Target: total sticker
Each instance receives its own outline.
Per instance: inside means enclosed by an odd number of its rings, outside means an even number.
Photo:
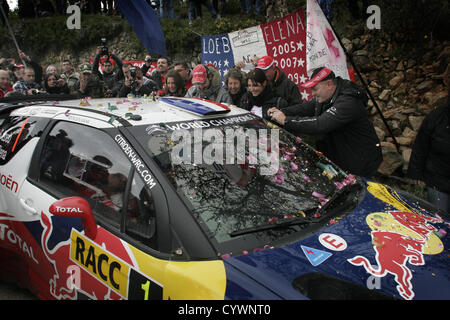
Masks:
[[[347,248],[347,244],[345,240],[341,237],[335,234],[328,233],[324,233],[319,236],[319,240],[322,245],[328,249],[335,251],[342,251],[346,249]]]

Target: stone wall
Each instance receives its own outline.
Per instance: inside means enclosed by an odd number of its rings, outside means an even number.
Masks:
[[[386,119],[399,146],[400,152],[398,152],[393,140],[373,102],[369,101],[369,112],[382,146],[384,160],[379,169],[379,173],[387,175],[404,173],[407,169],[413,143],[422,122],[429,112],[447,101],[448,90],[442,82],[443,74],[450,62],[450,41],[445,41],[441,43],[430,40],[425,49],[425,54],[414,57],[414,51],[408,57],[397,58],[395,53],[397,44],[390,42],[388,37],[376,37],[366,34],[351,39],[343,38],[342,41],[347,50],[351,54],[378,106]]]

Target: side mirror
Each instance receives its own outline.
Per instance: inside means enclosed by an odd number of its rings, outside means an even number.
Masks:
[[[82,223],[86,236],[92,239],[95,239],[97,232],[97,225],[93,215],[89,203],[85,199],[78,197],[67,197],[69,198],[64,198],[53,203],[49,208],[49,212],[55,216],[66,217],[81,217]]]

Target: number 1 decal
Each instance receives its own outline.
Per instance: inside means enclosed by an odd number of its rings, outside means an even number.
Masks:
[[[150,282],[151,281],[147,280],[146,283],[141,285],[141,289],[145,292],[144,296],[144,300],[149,300],[149,294]]]

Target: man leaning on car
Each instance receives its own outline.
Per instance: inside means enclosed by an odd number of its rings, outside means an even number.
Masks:
[[[299,105],[293,105],[281,111],[275,108],[271,108],[267,111],[269,118],[284,126],[287,130],[297,134],[308,134],[316,136],[316,145],[318,150],[343,169],[354,174],[369,178],[375,174],[382,161],[382,154],[379,140],[372,124],[368,118],[366,110],[368,99],[366,94],[352,82],[335,76],[334,72],[324,66],[314,70],[309,81],[301,86],[311,89],[314,98]]]

